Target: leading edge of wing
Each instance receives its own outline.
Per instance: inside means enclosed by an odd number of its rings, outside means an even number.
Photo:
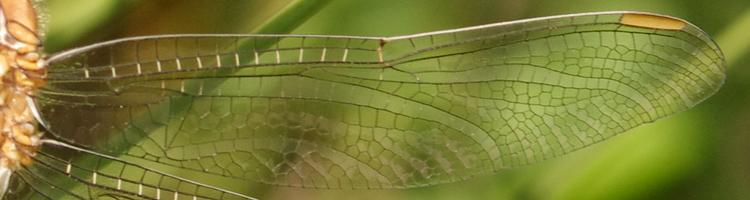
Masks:
[[[478,30],[529,23],[529,22],[565,18],[583,17],[584,16],[628,14],[640,16],[644,16],[648,18],[683,23],[682,30],[686,27],[692,27],[707,37],[701,37],[708,39],[707,43],[712,43],[716,50],[721,52],[715,42],[704,32],[699,28],[686,20],[666,15],[636,11],[606,11],[602,12],[593,12],[569,14],[540,17],[510,21],[459,28],[420,33],[399,36],[385,37],[361,36],[298,34],[173,34],[140,36],[130,37],[107,41],[71,49],[48,56],[46,63],[55,63],[84,52],[103,47],[125,42],[133,41],[189,37],[192,38],[208,38],[217,37],[221,38],[236,37],[247,37],[270,38],[287,37],[310,38],[352,39],[367,40],[378,40],[382,43],[389,43],[395,41],[431,36]],[[620,20],[624,25],[645,27],[644,28],[675,30],[675,27],[666,25],[662,27],[650,21],[641,23],[637,22]]]

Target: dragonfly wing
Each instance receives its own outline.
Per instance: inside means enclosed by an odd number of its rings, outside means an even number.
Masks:
[[[126,39],[70,51],[53,57],[46,87],[35,97],[46,126],[58,139],[108,155],[136,160],[140,165],[157,164],[218,177],[228,177],[271,184],[323,188],[393,188],[416,187],[460,180],[557,157],[691,107],[713,94],[723,83],[725,75],[723,56],[716,44],[701,30],[682,20],[653,14],[626,12],[607,12],[549,17],[399,37],[379,38],[330,36],[266,35],[189,35]],[[223,183],[200,177],[199,182],[215,185]]]
[[[72,146],[55,144],[45,147],[48,151],[38,154],[35,158],[35,164],[16,171],[7,198],[12,199],[163,199],[221,200],[228,199],[253,199],[253,198],[194,182],[154,169],[144,167],[133,163],[99,154]]]

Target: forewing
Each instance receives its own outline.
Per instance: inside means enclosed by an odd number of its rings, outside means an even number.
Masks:
[[[558,16],[407,36],[384,38],[284,35],[189,35],[126,39],[70,51],[52,58],[46,88],[35,96],[46,126],[56,138],[102,153],[135,161],[145,166],[163,164],[186,171],[278,185],[324,188],[392,188],[415,187],[461,180],[559,156],[609,138],[632,128],[689,108],[713,94],[722,85],[725,75],[723,56],[716,44],[698,28],[679,19],[643,13],[611,12]],[[196,181],[222,187],[227,185],[207,177]]]

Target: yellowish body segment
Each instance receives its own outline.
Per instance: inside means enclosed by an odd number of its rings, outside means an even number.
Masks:
[[[40,40],[36,33],[36,16],[30,2],[26,0],[0,0],[0,5],[2,9],[2,21],[0,22],[5,30],[0,31],[0,37],[3,37],[0,49],[0,76],[3,80],[0,84],[0,166],[12,170],[17,169],[23,165],[29,165],[39,146],[41,136],[37,130],[37,123],[29,100],[33,92],[43,84],[41,78],[44,74],[44,64],[38,61],[42,58],[39,53]]]

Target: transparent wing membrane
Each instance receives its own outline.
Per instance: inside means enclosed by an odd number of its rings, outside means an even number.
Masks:
[[[218,190],[231,186],[216,180],[226,178],[289,186],[320,188],[409,188],[462,180],[556,157],[601,141],[635,127],[689,108],[711,95],[722,85],[725,75],[723,56],[716,44],[701,30],[682,20],[644,13],[611,12],[558,16],[398,37],[365,37],[286,35],[173,35],[124,39],[72,50],[51,57],[46,86],[34,98],[52,138],[121,160],[106,159],[93,153],[73,153],[61,159],[46,147],[35,168],[52,171],[58,176],[33,178],[33,173],[22,172],[13,180],[26,183],[58,178],[80,183],[82,189],[64,194],[87,197],[92,193],[127,199],[137,196],[133,189],[113,190],[112,181],[121,179],[132,186],[140,181],[151,188],[163,188],[162,193],[192,195],[208,198],[224,198]],[[203,174],[183,179],[161,174],[148,181],[137,177],[155,173],[139,166],[168,166],[171,174]],[[57,181],[41,184],[27,184],[25,190],[52,191],[44,186]],[[71,163],[80,175],[67,175],[63,167]],[[100,183],[91,184],[92,173],[98,173]],[[216,190],[201,190],[201,184],[216,186]],[[139,169],[139,173],[123,173],[127,168]]]
[[[6,197],[12,199],[36,199],[40,198],[49,199],[101,199],[107,197],[114,199],[190,199],[195,200],[202,199],[206,200],[221,199],[250,199],[252,198],[190,181],[133,163],[91,152],[75,147],[64,145],[58,146],[52,145],[46,147],[49,151],[38,154],[35,158],[35,165],[22,170],[11,185],[16,187],[10,189]]]

